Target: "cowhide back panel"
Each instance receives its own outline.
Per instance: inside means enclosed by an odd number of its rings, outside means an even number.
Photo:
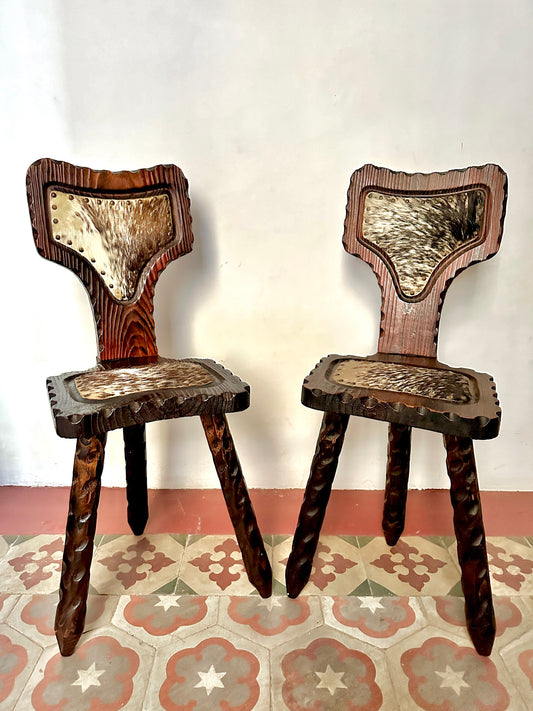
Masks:
[[[142,272],[152,257],[170,244],[174,236],[171,206],[168,194],[123,198],[98,196],[63,191],[52,187],[48,192],[48,209],[53,238],[68,249],[83,255],[100,275],[104,284],[114,298],[121,301],[133,299]]]
[[[99,361],[151,361],[157,358],[153,304],[154,289],[159,275],[169,262],[191,251],[193,242],[187,180],[179,168],[173,165],[157,165],[152,168],[118,172],[95,170],[45,158],[31,165],[27,173],[27,189],[29,209],[36,246],[41,256],[69,268],[80,278],[89,294],[97,331]]]
[[[415,297],[419,296],[440,264],[457,250],[478,239],[481,233],[486,196],[482,188],[453,193],[429,196],[390,194],[373,190],[365,193],[364,200],[362,234],[364,240],[372,245],[382,254],[396,272],[401,297]]]
[[[378,352],[436,358],[439,320],[445,294],[453,278],[471,264],[485,260],[497,253],[501,240],[507,195],[507,176],[498,165],[490,164],[483,166],[430,174],[397,172],[367,164],[354,172],[349,187],[343,243],[346,250],[369,264],[377,276],[382,294],[381,316]]]

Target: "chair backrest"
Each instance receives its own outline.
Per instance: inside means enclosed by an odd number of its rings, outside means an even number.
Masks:
[[[34,238],[40,255],[67,267],[77,274],[89,293],[97,331],[99,361],[148,361],[158,358],[153,313],[153,297],[155,284],[160,273],[171,260],[191,251],[193,242],[187,182],[181,170],[173,165],[161,165],[133,172],[114,172],[77,167],[68,163],[42,159],[32,164],[27,173],[27,192]]]
[[[431,174],[406,174],[367,164],[352,174],[349,190],[343,244],[348,252],[361,258],[372,267],[378,279],[382,293],[381,319],[378,352],[436,357],[439,319],[445,293],[454,277],[471,264],[490,258],[498,251],[502,234],[507,194],[507,177],[499,166],[491,165]]]

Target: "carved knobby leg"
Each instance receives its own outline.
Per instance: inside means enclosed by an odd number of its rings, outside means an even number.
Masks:
[[[297,597],[309,579],[323,521],[344,438],[349,416],[335,413],[325,413],[323,419],[307,485],[294,537],[292,549],[287,565],[286,574],[287,594],[292,598]]]
[[[411,445],[411,427],[390,423],[389,428],[388,456],[387,465],[385,497],[382,525],[386,541],[391,547],[396,544],[404,529]]]
[[[492,599],[485,537],[472,440],[468,438],[444,435],[444,439],[447,452],[447,466],[451,484],[451,498],[454,510],[454,525],[457,541],[458,556],[462,572],[462,584],[465,600],[465,609],[468,629],[475,647],[479,654],[489,656],[495,637],[495,620]]]
[[[66,657],[72,654],[84,628],[89,580],[98,505],[106,439],[106,434],[87,438],[83,437],[78,438],[77,442],[67,524],[60,589],[60,598],[56,613],[55,630],[61,654]]]
[[[125,459],[126,463],[127,497],[128,505],[127,518],[132,532],[136,535],[141,535],[144,531],[148,518],[147,478],[146,467],[145,424],[128,426],[123,429]]]
[[[244,564],[250,581],[257,589],[262,597],[270,597],[272,589],[272,571],[257,522],[225,415],[201,415],[202,423],[221,485],[228,510],[243,557]]]

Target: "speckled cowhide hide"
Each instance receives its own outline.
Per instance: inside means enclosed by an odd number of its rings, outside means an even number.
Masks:
[[[128,199],[106,198],[75,194],[53,189],[49,195],[49,207],[53,238],[69,249],[83,255],[100,275],[111,294],[118,300],[128,300],[134,296],[141,272],[151,258],[172,241],[174,233],[169,195],[163,194]]]
[[[388,257],[396,272],[402,294],[408,297],[415,297],[422,292],[439,263],[461,246],[478,238],[481,230],[485,205],[485,192],[479,188],[454,193],[430,196],[389,194],[372,190],[365,197],[363,220],[363,239],[375,246]]]

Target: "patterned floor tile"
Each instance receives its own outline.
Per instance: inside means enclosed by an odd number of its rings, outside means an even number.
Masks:
[[[15,630],[4,624],[0,624],[0,708],[8,710],[13,709],[23,690],[42,651],[40,647]]]
[[[130,534],[116,537],[104,537],[94,556],[91,572],[91,584],[99,594],[123,594],[131,592],[134,585],[136,594],[147,594],[157,592],[163,587],[176,580],[184,551],[183,539],[169,534],[153,534],[137,537]]]
[[[158,649],[144,708],[148,711],[160,710],[171,711],[184,711],[191,709],[218,711],[267,711],[269,707],[269,668],[267,651],[221,627],[210,628],[208,635],[202,632],[191,637],[179,648],[172,644]]]
[[[361,554],[356,537],[326,536],[321,536],[315,554],[312,571],[309,581],[301,593],[307,595],[325,594],[330,595],[349,595],[366,580],[366,575],[362,560]],[[286,564],[292,548],[292,538],[287,538],[273,547],[273,574],[276,580],[284,584]]]
[[[533,595],[533,549],[524,538],[523,541],[510,538],[492,537],[487,540],[487,548],[493,593],[497,595]]]
[[[502,649],[500,653],[510,673],[512,674],[513,680],[520,692],[525,703],[527,709],[533,708],[533,631],[530,624],[528,629],[521,637]]]
[[[401,596],[428,595],[446,595],[459,582],[460,574],[446,547],[428,538],[416,537],[406,537],[400,539],[396,545],[390,548],[382,538],[374,538],[360,549],[367,576],[371,581],[383,586],[395,594]]]
[[[58,601],[58,592],[45,595],[21,595],[18,602],[7,619],[8,624],[21,632],[43,647],[57,644],[54,629],[55,614]],[[108,596],[88,595],[87,612],[85,623],[85,633],[102,627],[111,621],[119,598],[115,596]]]
[[[52,647],[45,650],[16,707],[16,711],[26,711],[30,708],[36,711],[50,711],[57,709],[64,711],[90,711],[97,709],[136,711],[142,708],[153,658],[154,650],[113,627],[104,627],[98,631],[89,633],[71,657],[61,657],[57,649]]]
[[[335,597],[325,596],[321,598],[324,613],[324,617],[327,624],[361,640],[382,648],[389,647],[405,637],[413,634],[424,626],[426,622],[420,601],[416,598],[390,596],[384,597]]]
[[[323,618],[318,597],[302,596],[295,600],[280,596],[273,596],[267,599],[263,599],[257,596],[239,597],[225,597],[221,598],[219,619],[221,625],[254,642],[268,648],[279,646],[296,635],[300,635],[313,629],[323,624]]]
[[[491,657],[481,657],[475,651],[471,643],[467,645],[464,639],[454,634],[444,634],[442,630],[428,626],[413,636],[392,647],[386,652],[401,711],[412,711],[417,708],[426,711],[444,710],[449,711],[462,711],[473,709],[490,709],[494,711],[527,711],[499,655],[494,653]]]
[[[58,590],[63,552],[63,537],[56,535],[40,535],[29,537],[19,537],[9,549],[4,557],[0,562],[0,593],[50,593]]]
[[[249,581],[245,570],[241,552],[234,536],[225,536],[203,535],[189,537],[185,551],[179,577],[178,590],[181,583],[199,595],[248,595],[256,592],[254,588]],[[269,558],[271,553],[270,547],[267,543],[266,548]]]
[[[0,594],[0,622],[4,622],[19,599],[19,595]]]
[[[321,626],[310,633],[300,636],[272,651],[272,710],[313,711],[317,709],[328,711],[376,711],[380,709],[397,709],[397,703],[383,653],[379,650],[329,627]]]
[[[219,601],[219,597],[211,597],[167,595],[148,595],[146,596],[121,596],[120,600],[113,622],[116,626],[155,647],[159,647],[169,644],[169,640],[183,639],[201,630],[205,630],[217,623]]]

